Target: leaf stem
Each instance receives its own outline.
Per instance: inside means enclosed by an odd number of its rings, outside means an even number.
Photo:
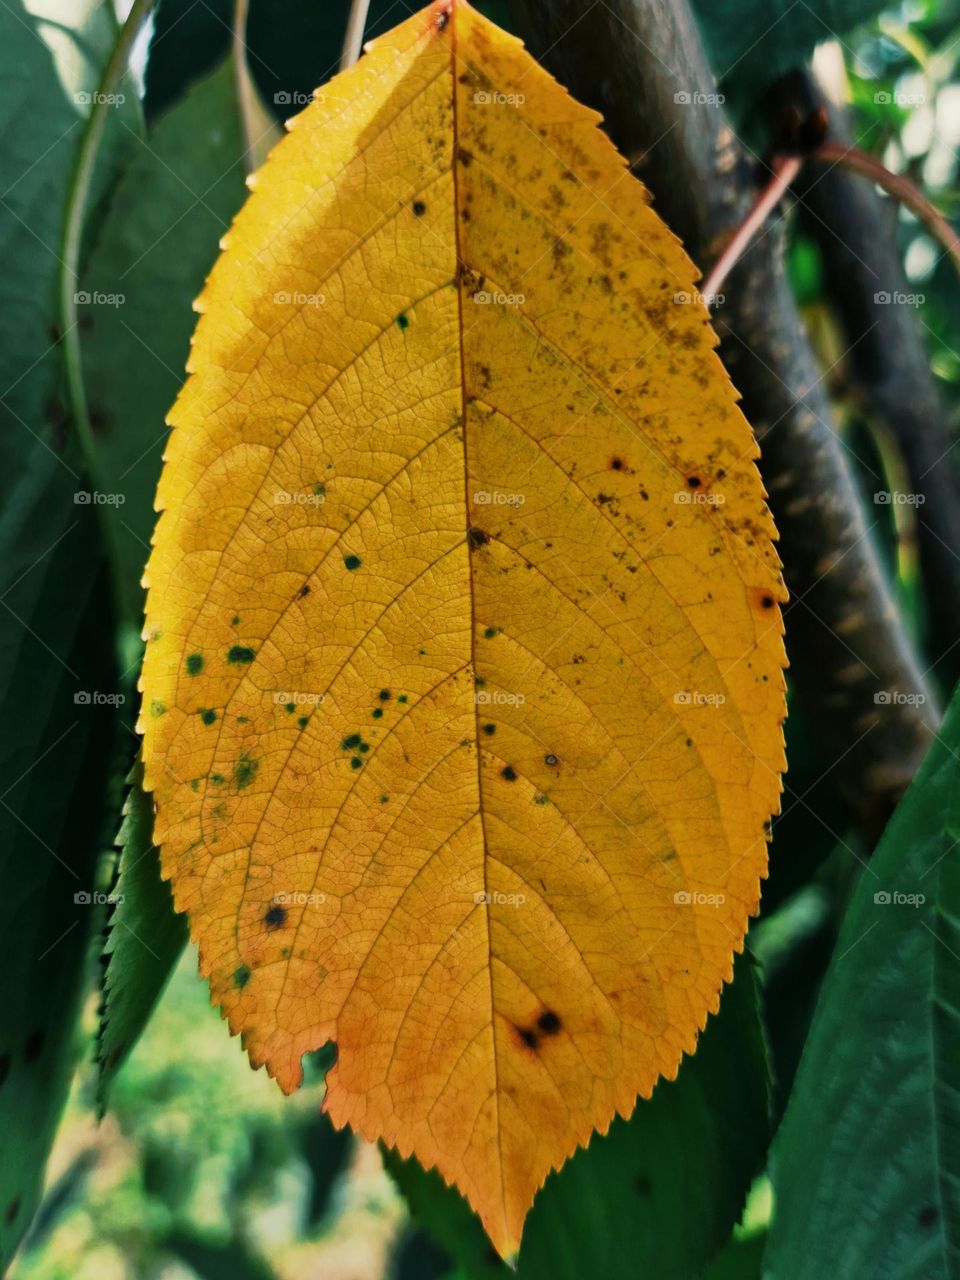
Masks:
[[[891,171],[873,156],[857,147],[838,142],[825,141],[808,157],[812,162],[832,165],[838,164],[874,182],[894,198],[911,210],[941,244],[960,271],[960,239],[948,221],[910,180]]]
[[[110,99],[126,68],[131,48],[156,0],[135,0],[130,13],[117,35],[112,52],[103,70],[78,149],[67,194],[60,248],[59,311],[67,391],[75,434],[88,481],[92,488],[99,491],[101,474],[84,385],[77,313],[80,256],[85,217],[97,160],[106,125]],[[116,526],[107,504],[94,502],[107,563],[118,626],[138,626],[140,609],[131,599],[121,567]]]
[[[799,173],[801,166],[800,158],[793,156],[777,156],[772,162],[772,177],[746,216],[740,224],[723,252],[710,271],[702,287],[702,294],[708,307],[712,307],[713,301],[729,274],[767,218]]]
[[[246,56],[246,33],[249,5],[249,0],[235,0],[232,36],[233,65],[240,119],[245,149],[244,154],[244,167],[248,174],[256,169],[256,148],[258,140],[255,124],[256,113],[255,90]]]
[[[354,65],[358,60],[362,51],[363,37],[368,15],[370,0],[352,0],[340,63],[339,70],[343,71]]]
[[[710,308],[724,282],[772,210],[798,175],[804,163],[839,165],[872,181],[913,212],[945,249],[960,271],[960,238],[947,220],[910,180],[891,171],[873,156],[859,148],[835,141],[825,141],[805,157],[785,154],[775,156],[771,162],[772,177],[736,231],[703,283],[702,295]]]

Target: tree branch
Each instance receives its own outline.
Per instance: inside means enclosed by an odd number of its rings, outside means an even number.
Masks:
[[[949,427],[948,414],[937,388],[916,307],[896,303],[916,292],[907,282],[896,242],[896,210],[876,190],[873,183],[837,164],[827,170],[813,169],[801,194],[809,213],[808,230],[818,243],[824,266],[825,287],[850,349],[844,368],[858,407],[866,418],[896,443],[905,467],[910,491],[925,499],[916,511],[920,565],[928,616],[927,647],[940,681],[948,691],[960,676],[960,459]],[[848,126],[842,110],[828,103],[831,135],[842,141],[848,137]]]
[[[867,829],[878,829],[914,772],[936,724],[937,708],[900,621],[869,534],[827,396],[782,265],[783,221],[754,241],[731,275],[725,305],[715,318],[725,361],[763,448],[762,470],[780,533],[787,584],[793,597],[785,612],[793,681],[850,803]],[[713,262],[756,200],[755,162],[735,139],[716,97],[716,91],[686,0],[610,0],[599,6],[584,0],[554,0],[546,7],[533,0],[511,0],[519,30],[533,53],[579,98],[603,112],[607,131],[654,194],[657,208],[702,268]]]

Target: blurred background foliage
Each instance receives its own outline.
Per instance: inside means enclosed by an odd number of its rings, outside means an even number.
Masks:
[[[333,1131],[321,1114],[324,1061],[318,1057],[300,1094],[286,1100],[262,1072],[254,1073],[209,1002],[188,947],[139,1042],[114,1081],[106,1117],[96,1125],[97,1073],[90,1049],[97,1036],[98,996],[87,997],[75,1034],[66,1013],[61,1072],[76,1063],[40,1206],[12,1269],[17,1280],[446,1280],[503,1273],[464,1207],[430,1175],[390,1162],[416,1216],[374,1149]],[[790,794],[774,827],[771,878],[735,985],[678,1082],[662,1085],[634,1120],[660,1164],[683,1123],[691,1163],[650,1171],[631,1147],[626,1124],[574,1160],[563,1191],[552,1183],[532,1217],[521,1276],[577,1274],[592,1264],[571,1239],[554,1258],[547,1243],[579,1204],[598,1240],[610,1231],[604,1211],[660,1224],[680,1242],[669,1256],[643,1255],[656,1280],[750,1280],[757,1276],[774,1201],[764,1167],[767,1144],[786,1106],[818,994],[860,866],[861,837],[851,828],[800,706],[792,705],[788,728]],[[160,467],[164,416],[180,384],[194,318],[190,306],[244,191],[244,146],[237,112],[231,0],[161,0],[133,59],[131,109],[111,120],[83,248],[84,287],[125,294],[125,306],[83,314],[79,331],[92,418],[109,482],[125,494],[121,557],[134,596],[152,524],[152,493]],[[854,138],[893,170],[911,176],[955,222],[960,211],[957,157],[960,140],[960,0],[918,0],[883,8],[872,0],[834,0],[800,4],[701,0],[696,6],[711,60],[739,128],[760,155],[771,140],[763,93],[774,77],[807,59],[816,43],[829,40],[846,70]],[[344,1],[250,0],[246,62],[268,113],[279,120],[295,112],[337,68],[349,4]],[[955,438],[960,408],[960,299],[954,265],[912,215],[890,204],[898,248]],[[844,348],[829,306],[819,242],[802,215],[792,219],[788,267],[843,417],[852,456],[871,461],[859,476],[868,495],[874,466],[896,487],[897,455],[858,410],[836,362]],[[82,23],[71,4],[34,0],[24,15],[48,48],[68,102],[101,62],[114,30],[109,12],[92,3]],[[883,512],[882,545],[905,610],[920,633],[923,609],[907,513]],[[755,976],[759,981],[765,1038],[752,1045],[745,1098],[723,1089],[724,1031],[752,1005]],[[686,1215],[660,1200],[708,1162],[713,1142],[720,1183],[725,1161],[740,1152],[721,1196],[691,1182]],[[593,1172],[608,1160],[630,1167],[630,1200],[590,1206]],[[63,203],[69,157],[58,143],[35,161],[52,209]],[[387,30],[416,7],[402,0],[373,0],[367,34]],[[41,398],[54,431],[65,431],[64,391],[53,375]],[[93,991],[99,938],[86,916],[76,939],[87,938]],[[728,1142],[711,1117],[730,1106],[737,1129]],[[132,714],[119,728],[118,757],[130,755]],[[509,28],[507,0],[478,6]]]

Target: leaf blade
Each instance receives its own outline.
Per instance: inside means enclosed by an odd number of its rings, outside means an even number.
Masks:
[[[174,410],[151,567],[142,729],[166,872],[201,944],[203,970],[249,1053],[289,1090],[299,1082],[301,1054],[332,1038],[340,1046],[325,1102],[332,1117],[437,1165],[467,1190],[501,1253],[515,1252],[525,1211],[547,1172],[691,1052],[756,905],[782,760],[782,585],[749,435],[698,305],[673,304],[678,285],[692,292],[694,270],[596,125],[512,40],[461,4],[432,7],[399,27],[325,90],[262,170],[203,294],[187,384]],[[592,1097],[574,1113],[553,1076],[581,1079],[585,1063]],[[611,920],[628,953],[624,962],[610,948]],[[374,1025],[381,1053],[359,1052]],[[657,762],[630,778],[653,743]],[[553,1134],[539,1151],[524,1133]]]
[[[99,1073],[98,1098],[103,1109],[113,1079],[139,1038],[187,941],[186,921],[174,911],[169,885],[161,878],[159,852],[152,840],[153,817],[151,797],[142,789],[142,763],[137,761],[128,779],[128,791],[117,841],[119,855],[106,938],[101,957],[104,966],[98,1048]]]
[[[660,1081],[651,1098],[640,1102],[629,1120],[615,1119],[607,1135],[598,1134],[558,1172],[550,1176],[530,1213],[516,1269],[520,1280],[575,1280],[591,1269],[600,1275],[638,1274],[676,1280],[699,1274],[739,1222],[751,1183],[763,1165],[768,1133],[768,1073],[752,963],[744,956],[737,960],[735,982],[724,990],[718,1015],[709,1019],[696,1055],[683,1060],[676,1081]],[[417,1219],[473,1280],[509,1274],[491,1252],[480,1225],[456,1191],[412,1160],[402,1161],[389,1151],[384,1159]]]

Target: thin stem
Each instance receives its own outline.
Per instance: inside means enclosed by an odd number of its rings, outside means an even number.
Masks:
[[[912,211],[941,244],[960,271],[960,239],[946,219],[910,180],[889,170],[872,155],[856,147],[829,141],[820,145],[809,157],[812,162],[832,165],[839,164],[872,181]]]
[[[256,106],[254,99],[255,90],[246,56],[246,32],[249,4],[249,0],[235,0],[232,39],[234,71],[241,126],[244,142],[244,166],[247,173],[253,172],[257,165],[255,152],[260,133],[256,125]]]
[[[772,163],[773,176],[737,229],[734,235],[704,281],[701,292],[708,307],[712,306],[712,301],[718,294],[727,277],[765,221],[799,173],[802,160],[793,156],[777,156]]]
[[[60,274],[59,307],[67,390],[74,428],[88,482],[96,490],[100,489],[100,470],[84,384],[77,314],[77,289],[79,282],[79,263],[86,210],[113,93],[127,66],[131,48],[156,0],[135,0],[128,17],[118,33],[111,55],[104,68],[78,150],[67,196],[60,250],[61,270]],[[116,526],[107,504],[94,503],[109,571],[118,624],[138,625],[140,609],[130,600],[120,561]]]
[[[363,37],[366,25],[369,8],[370,0],[352,0],[345,38],[339,67],[340,71],[346,70],[357,62],[362,51]]]

